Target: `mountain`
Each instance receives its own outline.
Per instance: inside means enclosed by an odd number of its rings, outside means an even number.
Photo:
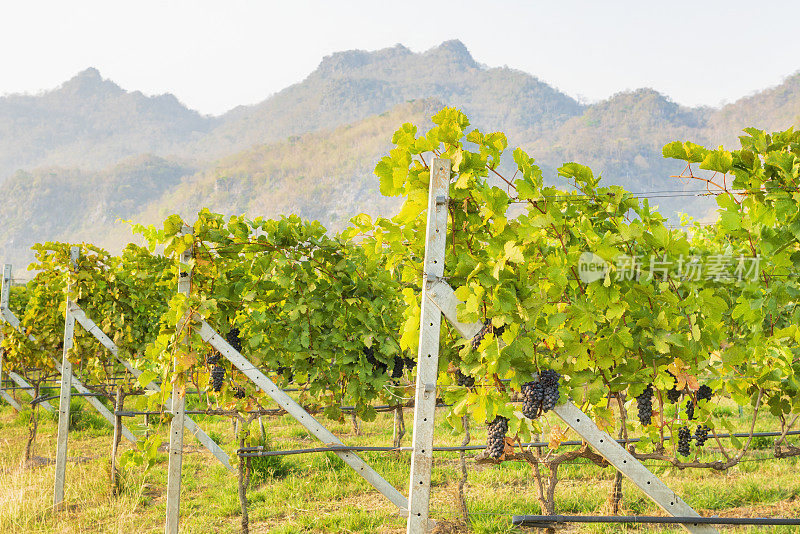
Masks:
[[[89,171],[77,168],[38,168],[32,171],[18,171],[2,185],[4,193],[0,215],[0,257],[6,262],[25,264],[33,258],[29,250],[32,244],[51,240],[90,241],[117,247],[127,241],[109,242],[105,237],[115,228],[117,218],[128,219],[141,211],[141,206],[157,201],[165,192],[179,186],[182,176],[194,174],[194,170],[149,154],[130,158],[103,171]]]
[[[511,146],[522,146],[542,165],[548,182],[559,182],[554,169],[567,160],[588,164],[609,183],[621,184],[633,192],[684,191],[681,196],[649,194],[666,216],[680,211],[703,218],[714,212],[714,201],[698,192],[698,184],[669,177],[680,172],[681,166],[660,156],[663,144],[678,139],[713,145],[735,146],[742,128],[752,126],[774,131],[800,123],[800,72],[782,83],[719,108],[682,106],[650,88],[624,92],[594,104],[585,106],[529,74],[508,68],[491,68],[477,63],[460,41],[448,41],[419,54],[400,45],[372,52],[357,50],[328,55],[305,79],[255,105],[238,107],[218,117],[207,117],[186,108],[173,95],[149,96],[127,91],[88,68],[56,89],[39,95],[0,96],[0,181],[6,177],[0,202],[0,256],[18,263],[30,260],[29,246],[38,241],[88,239],[114,249],[131,238],[127,225],[114,223],[119,218],[152,223],[175,211],[187,216],[204,205],[221,212],[271,216],[294,212],[337,228],[355,213],[391,214],[397,200],[380,197],[372,171],[376,160],[387,150],[392,132],[405,121],[427,129],[430,116],[444,105],[457,106],[467,113],[473,125],[484,130],[507,132]]]
[[[275,143],[260,145],[221,159],[212,166],[182,180],[180,184],[168,190],[164,196],[133,218],[148,223],[160,222],[166,214],[175,212],[189,218],[203,207],[222,213],[249,213],[272,218],[295,213],[318,220],[330,229],[341,229],[354,215],[363,212],[373,215],[388,215],[401,205],[400,199],[381,196],[373,171],[378,161],[392,146],[390,142],[393,133],[403,122],[412,122],[423,132],[433,126],[429,118],[443,106],[438,101],[427,99],[400,104],[387,112],[338,128],[314,132]]]
[[[354,214],[365,212],[374,215],[388,215],[399,207],[400,199],[381,196],[372,172],[377,161],[390,147],[392,134],[402,122],[412,122],[422,129],[431,127],[430,117],[443,106],[432,99],[401,104],[389,111],[337,129],[314,132],[272,144],[259,145],[221,159],[200,170],[188,167],[151,155],[132,158],[105,170],[91,172],[73,168],[43,168],[32,171],[19,171],[3,185],[9,195],[0,214],[0,257],[17,265],[32,261],[31,244],[47,240],[86,240],[111,249],[119,249],[121,245],[135,239],[128,224],[117,219],[157,224],[173,212],[189,218],[203,207],[222,213],[246,213],[270,217],[299,213],[305,217],[319,220],[329,228],[342,228]]]
[[[527,73],[506,68],[488,68],[477,64],[461,41],[448,41],[423,53],[415,53],[401,45],[373,52],[357,50],[341,52],[325,57],[316,70],[304,80],[283,90],[257,105],[237,108],[219,118],[222,122],[208,136],[198,143],[197,154],[223,154],[259,143],[269,142],[323,128],[330,128],[354,122],[385,111],[404,101],[431,98],[465,111],[476,126],[494,130],[504,128],[507,133],[532,136],[555,126],[583,110],[578,102]]]
[[[740,99],[713,112],[707,126],[710,142],[715,145],[737,146],[738,135],[743,127],[752,126],[767,131],[774,131],[786,129],[792,124],[796,126],[800,125],[800,71],[787,78],[779,85]]]
[[[566,161],[578,161],[589,166],[607,181],[620,185],[633,192],[668,191],[682,190],[697,191],[699,185],[669,177],[682,171],[677,162],[662,158],[662,148],[666,143],[679,139],[690,139],[698,143],[706,143],[708,139],[706,128],[709,110],[705,108],[688,108],[677,104],[652,89],[641,89],[617,94],[608,99],[586,108],[582,114],[571,118],[552,131],[536,139],[521,142],[544,166],[555,167]],[[679,210],[702,217],[711,205],[707,196],[659,197],[652,202],[669,215]]]
[[[150,97],[138,92],[128,92],[109,80],[104,80],[96,69],[90,68],[78,74],[55,90],[38,95],[13,95],[0,97],[0,182],[17,169],[29,169],[42,166],[78,166],[88,169],[99,169],[131,156],[148,153],[165,156],[179,152],[187,143],[209,132],[217,124],[217,119],[210,118],[188,109],[171,94]]]

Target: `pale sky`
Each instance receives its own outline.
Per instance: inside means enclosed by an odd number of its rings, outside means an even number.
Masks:
[[[154,1],[56,1],[3,1],[0,23],[0,94],[37,92],[54,88],[90,65],[126,89],[152,94],[173,93],[186,105],[207,114],[219,114],[241,104],[253,104],[308,75],[326,54],[351,49],[375,50],[401,43],[418,53],[449,39],[461,39],[477,61],[492,67],[505,65],[530,73],[574,97],[594,102],[625,90],[651,86],[681,104],[718,106],[777,83],[800,69],[800,1],[589,1],[435,1],[399,0],[335,1],[285,0],[280,2],[234,0]]]

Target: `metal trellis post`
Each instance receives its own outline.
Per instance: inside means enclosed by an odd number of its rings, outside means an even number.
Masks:
[[[73,345],[74,319],[69,310],[71,283],[72,275],[77,269],[77,264],[79,253],[78,247],[72,247],[70,251],[71,267],[66,288],[67,298],[67,304],[65,308],[65,325],[62,356],[58,428],[56,456],[54,490],[54,506],[61,504],[64,499],[64,490],[67,459],[68,436],[72,382],[72,366],[69,360],[69,352]]]
[[[176,383],[173,387],[172,398],[172,419],[170,427],[169,461],[168,472],[165,534],[178,534],[180,510],[181,474],[182,463],[183,439],[185,424],[185,403],[186,389],[185,384]],[[179,275],[178,292],[189,296],[191,288],[191,270],[190,263],[193,257],[193,245],[189,245],[180,256],[178,267]],[[192,234],[193,228],[184,225],[183,235]],[[185,333],[181,335],[188,345],[189,334]],[[179,334],[186,323],[179,322],[178,326]],[[187,317],[183,321],[191,320]],[[189,350],[188,346],[183,350]]]
[[[431,473],[433,461],[433,442],[441,317],[441,311],[429,300],[428,293],[431,286],[444,275],[444,268],[448,213],[447,207],[451,169],[450,159],[434,158],[430,168],[429,191],[423,276],[415,400],[412,451],[409,490],[409,514],[407,522],[407,534],[423,534],[429,530],[429,508]]]

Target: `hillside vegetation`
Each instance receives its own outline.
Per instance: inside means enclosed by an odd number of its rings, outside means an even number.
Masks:
[[[43,168],[31,172],[19,171],[3,185],[9,193],[0,215],[0,255],[13,263],[27,263],[32,258],[28,249],[32,243],[50,240],[88,240],[115,250],[132,239],[129,225],[117,219],[131,220],[151,224],[163,219],[166,214],[177,212],[188,216],[203,207],[225,213],[248,213],[271,217],[294,213],[323,222],[329,228],[338,229],[353,215],[364,212],[374,215],[396,212],[398,200],[381,196],[372,172],[379,155],[387,151],[392,134],[401,122],[411,122],[424,129],[430,124],[430,116],[442,105],[430,99],[402,104],[389,111],[351,125],[291,138],[278,143],[261,145],[221,159],[199,171],[155,156],[143,156],[129,159],[104,171],[90,172],[77,169]],[[30,211],[46,216],[31,219]]]

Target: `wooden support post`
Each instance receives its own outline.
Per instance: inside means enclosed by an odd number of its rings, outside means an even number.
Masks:
[[[54,489],[54,506],[58,506],[63,502],[67,459],[68,439],[72,382],[72,366],[69,360],[69,352],[73,345],[74,319],[69,310],[71,283],[73,275],[77,269],[77,265],[79,250],[76,246],[70,249],[71,261],[71,271],[68,275],[66,293],[65,326],[62,356],[59,410]]]
[[[169,461],[168,472],[165,534],[178,534],[180,513],[181,470],[182,466],[183,439],[185,424],[185,405],[186,389],[185,384],[177,383],[173,386],[172,399],[172,418],[170,429]],[[193,257],[193,246],[188,246],[181,255],[178,266],[179,275],[178,292],[188,296],[191,290],[191,270],[190,263]],[[189,333],[182,333],[181,345],[185,340],[187,344],[178,350],[189,350]],[[178,325],[179,334],[183,328],[189,328],[183,321],[189,321],[189,318],[184,318]],[[183,230],[184,235],[193,233],[192,227],[185,226]]]
[[[451,169],[451,161],[434,157],[430,169],[429,196],[428,202],[425,256],[423,271],[419,342],[415,398],[413,437],[409,491],[409,514],[407,524],[407,534],[425,534],[429,529],[429,506],[431,473],[433,462],[433,441],[441,318],[441,311],[429,301],[428,289],[444,275],[444,269],[448,211],[447,207]]]
[[[2,285],[0,288],[0,311],[8,307],[9,299],[9,294],[11,282],[11,265],[5,265],[3,270]],[[3,364],[4,350],[2,347],[2,342],[5,336],[0,328],[0,396],[10,404],[15,410],[20,411],[21,407],[11,395],[3,389]]]
[[[554,407],[554,412],[558,416],[621,473],[634,483],[660,507],[671,516],[698,517],[700,515],[681,499],[612,437],[607,433],[599,429],[593,421],[571,402],[567,401]],[[436,281],[428,296],[442,313],[465,338],[470,339],[483,327],[480,323],[466,324],[457,322],[457,309],[458,300],[452,288],[445,281]],[[694,534],[717,534],[718,532],[713,526],[705,524],[681,524],[685,529]]]
[[[112,440],[111,463],[111,486],[113,495],[119,495],[120,486],[117,460],[118,448],[121,438],[122,424],[122,416],[118,414],[123,410],[124,404],[124,394],[121,386],[117,390],[115,404],[115,420]]]
[[[230,345],[224,338],[216,333],[207,322],[202,321],[200,331],[201,338],[215,348],[244,374],[320,441],[328,445],[342,445],[341,441],[272,381],[263,373]],[[408,508],[408,501],[400,492],[353,452],[334,450],[333,452],[338,456],[358,474],[399,508],[402,515],[406,515]]]

